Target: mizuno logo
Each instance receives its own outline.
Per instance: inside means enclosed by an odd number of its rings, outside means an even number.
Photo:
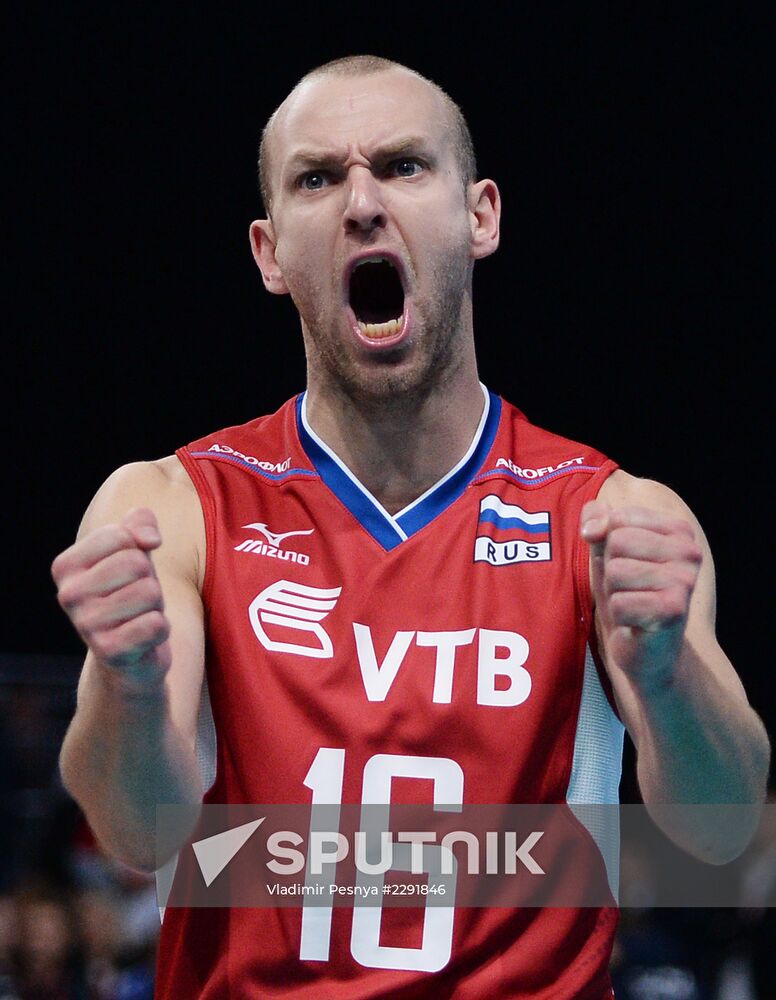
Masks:
[[[306,657],[326,659],[333,657],[333,647],[330,637],[320,623],[336,605],[342,588],[323,589],[311,587],[280,579],[260,592],[249,606],[248,612],[251,625],[256,636],[265,649],[270,651],[295,653]],[[300,642],[307,635],[312,637],[313,644]]]
[[[296,530],[280,533],[272,532],[264,522],[253,522],[242,527],[258,531],[267,539],[266,543],[260,539],[250,538],[242,541],[235,547],[235,551],[246,552],[253,554],[297,563],[303,565],[308,565],[310,561],[309,555],[282,547],[282,542],[290,537],[311,535],[316,529]]]
[[[280,546],[283,540],[289,537],[294,536],[309,535],[313,533],[315,529],[289,531],[282,533],[275,533],[269,530],[267,524],[259,522],[245,525],[243,527],[256,530],[262,533],[272,546]]]

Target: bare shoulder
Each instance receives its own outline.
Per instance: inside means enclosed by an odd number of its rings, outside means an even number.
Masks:
[[[692,511],[677,493],[667,486],[657,481],[637,477],[619,469],[607,478],[599,491],[598,498],[613,508],[628,506],[636,506],[656,510],[689,520],[694,524],[697,523]]]
[[[179,459],[173,455],[155,461],[131,463],[119,468],[110,475],[98,490],[85,513],[79,531],[79,538],[105,525],[120,521],[129,510],[140,507],[150,508],[156,517],[163,541],[157,557],[172,570],[201,584],[204,573],[205,553],[205,531],[203,514],[195,488]]]

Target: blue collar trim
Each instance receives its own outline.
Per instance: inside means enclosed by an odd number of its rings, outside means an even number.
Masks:
[[[297,429],[302,446],[324,482],[372,537],[386,550],[391,550],[428,524],[458,499],[481,469],[493,445],[499,424],[501,412],[501,399],[483,387],[485,404],[482,416],[470,448],[457,465],[429,490],[393,517],[360,482],[336,455],[314,432],[307,421],[305,403],[306,393],[301,394],[296,400],[296,415]]]

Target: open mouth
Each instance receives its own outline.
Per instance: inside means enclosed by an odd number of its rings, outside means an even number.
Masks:
[[[375,340],[384,339],[398,335],[402,330],[404,318],[404,293],[399,273],[393,263],[386,257],[373,257],[359,262],[351,273],[349,288],[349,301],[361,331],[365,337]]]

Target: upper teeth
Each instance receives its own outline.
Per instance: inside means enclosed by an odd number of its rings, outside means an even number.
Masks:
[[[365,264],[378,263],[391,263],[386,257],[378,256],[366,258],[357,262],[356,267],[361,266]]]

